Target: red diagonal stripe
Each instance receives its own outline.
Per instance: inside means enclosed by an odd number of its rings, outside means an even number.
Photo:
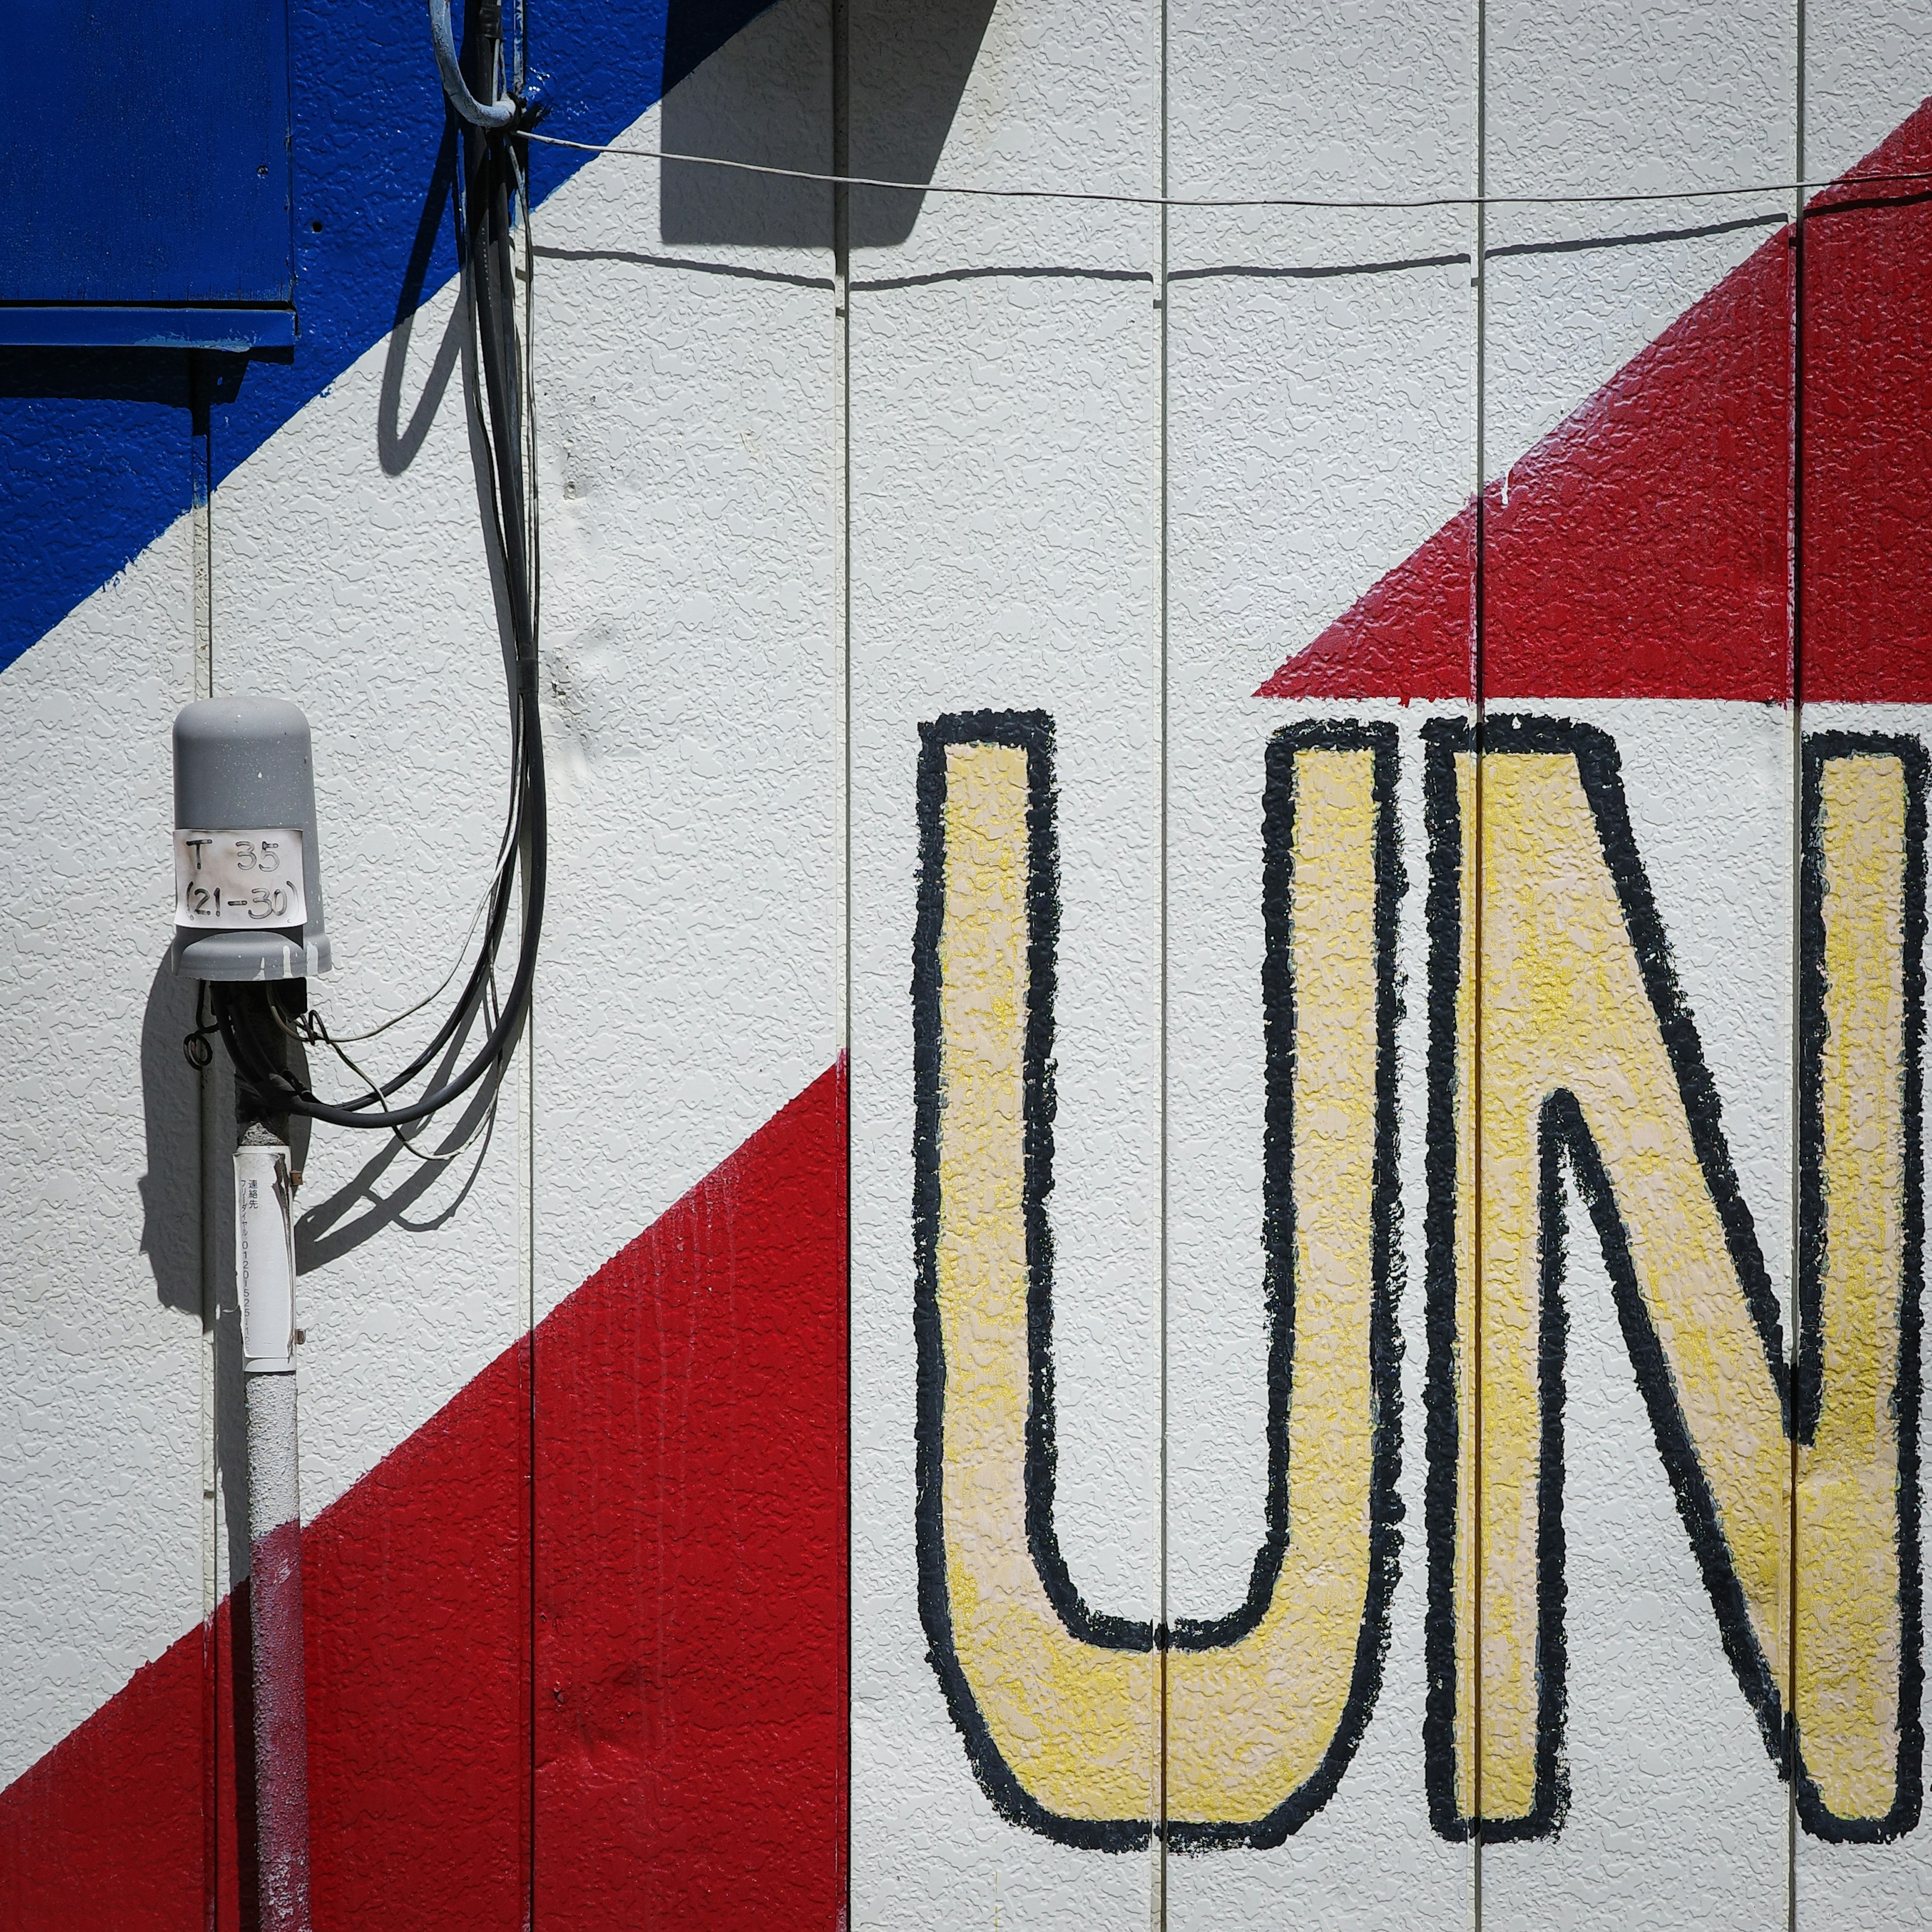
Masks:
[[[1807,698],[1932,699],[1932,203],[1910,185],[1836,188],[1816,198],[1805,229],[1804,405],[1792,410],[1796,258],[1792,230],[1780,231],[1696,303],[1484,494],[1484,691],[1486,698],[1708,698],[1784,703],[1791,695],[1791,532],[1796,515],[1803,538],[1802,662]],[[1259,697],[1454,698],[1472,695],[1475,516],[1467,507],[1259,688]],[[1846,178],[1932,169],[1932,103],[1927,104]],[[1802,433],[1802,515],[1792,503],[1794,437]]]
[[[308,1528],[305,1536],[314,1909],[317,1928],[520,1928],[531,1888],[542,1927],[834,1928],[843,1909],[846,1759],[845,1135],[843,1070],[833,1069],[797,1099]],[[209,1634],[190,1633],[0,1796],[0,1922],[11,1931],[177,1932],[208,1922],[206,1697],[216,1701],[220,1924],[250,1923],[246,1688],[230,1621],[245,1630],[245,1586]]]

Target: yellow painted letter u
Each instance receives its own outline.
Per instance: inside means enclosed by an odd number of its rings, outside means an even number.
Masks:
[[[1065,1843],[1115,1850],[1145,1844],[1156,1829],[1174,1844],[1277,1844],[1327,1801],[1352,1756],[1377,1694],[1396,1562],[1400,1420],[1391,1273],[1396,1220],[1394,916],[1402,885],[1394,809],[1395,734],[1389,727],[1318,723],[1288,727],[1270,742],[1264,805],[1264,1021],[1268,1082],[1262,1257],[1270,1328],[1268,1528],[1246,1603],[1226,1616],[1157,1626],[1094,1612],[1079,1598],[1053,1529],[1052,1057],[1058,892],[1052,720],[1042,713],[954,715],[923,727],[920,787],[922,868],[915,959],[916,1323],[919,1352],[918,1537],[921,1610],[935,1666],[980,1783],[1004,1816]]]

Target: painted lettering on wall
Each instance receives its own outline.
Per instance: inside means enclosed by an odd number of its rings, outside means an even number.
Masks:
[[[926,727],[920,777],[923,864],[916,960],[920,1600],[934,1659],[980,1783],[1005,1816],[1070,1844],[1121,1849],[1148,1841],[1162,1783],[1166,1836],[1178,1844],[1277,1844],[1324,1803],[1347,1766],[1377,1694],[1395,1559],[1399,1412],[1390,1276],[1395,1200],[1393,914],[1401,882],[1393,809],[1394,733],[1384,726],[1291,728],[1270,748],[1264,808],[1268,1122],[1264,1247],[1270,1325],[1268,1529],[1245,1604],[1225,1618],[1160,1628],[1088,1607],[1074,1590],[1054,1537],[1052,1060],[1058,891],[1051,721],[1041,714],[972,713]]]
[[[1605,731],[1563,718],[1492,715],[1424,729],[1429,1046],[1426,1068],[1399,1066],[1396,913],[1404,890],[1394,725],[1312,719],[1274,734],[1263,774],[1261,897],[1266,1100],[1261,1270],[1268,1327],[1266,1527],[1245,1603],[1223,1618],[1151,1624],[1084,1601],[1055,1534],[1052,1058],[1058,906],[1052,721],[1042,712],[980,712],[923,726],[919,788],[922,866],[914,957],[919,1599],[933,1661],[980,1784],[1009,1820],[1078,1846],[1210,1846],[1278,1844],[1328,1802],[1375,1706],[1399,1554],[1398,1087],[1426,1095],[1427,1805],[1445,1837],[1536,1838],[1558,1829],[1566,1809],[1563,1442],[1568,1192],[1582,1201],[1612,1284],[1619,1326],[1726,1655],[1808,1832],[1830,1840],[1886,1840],[1918,1823],[1922,1768],[1918,1449],[1925,756],[1915,739],[1838,733],[1807,738],[1801,780],[1798,1317],[1790,1338],[1726,1145],[1720,1105],[1630,823],[1616,745]]]
[[[1604,733],[1556,720],[1491,716],[1479,761],[1460,723],[1430,728],[1431,986],[1430,1802],[1438,1830],[1494,1840],[1544,1834],[1563,1816],[1564,1595],[1562,1508],[1565,1170],[1586,1203],[1611,1279],[1623,1335],[1729,1658],[1774,1758],[1796,1780],[1802,1822],[1828,1838],[1893,1837],[1917,1821],[1919,1784],[1916,1437],[1922,754],[1906,740],[1814,738],[1805,752],[1800,1348],[1792,1374],[1779,1310],[1725,1143],[1720,1106],[1629,824],[1615,745]],[[1792,1666],[1800,1686],[1794,1738],[1786,1732]]]

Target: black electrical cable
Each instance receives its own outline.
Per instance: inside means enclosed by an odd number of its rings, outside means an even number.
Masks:
[[[518,855],[517,867],[499,861],[482,945],[463,991],[430,1040],[406,1068],[360,1099],[340,1105],[321,1100],[280,1064],[285,1055],[266,1030],[289,1030],[255,987],[217,988],[214,1019],[242,1076],[265,1109],[346,1126],[389,1131],[417,1122],[450,1105],[505,1061],[526,1018],[532,990],[547,880],[547,795],[538,702],[535,544],[526,490],[520,421],[524,383],[515,332],[514,212],[524,172],[523,138],[532,117],[523,111],[508,130],[464,127],[464,166],[457,217],[474,364],[482,376],[482,398],[465,381],[473,426],[488,458],[486,518],[500,560],[512,648],[512,790],[505,847]],[[484,1042],[469,1064],[441,1086],[400,1107],[377,1106],[420,1075],[482,1005],[491,982],[507,920],[512,886],[520,876],[522,898],[519,946],[511,984]],[[500,8],[491,0],[473,8],[464,51],[474,51],[472,77],[492,94],[500,51]],[[315,1024],[307,1036],[326,1044],[326,1030]]]

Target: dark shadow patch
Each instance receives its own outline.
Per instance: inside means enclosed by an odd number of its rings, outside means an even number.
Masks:
[[[206,401],[226,403],[237,394],[250,358],[244,355],[206,350],[164,349],[20,347],[0,347],[0,396],[32,400],[63,399],[145,404],[190,411],[196,406],[194,390],[197,362]]]
[[[745,0],[705,0],[683,20],[674,8],[667,43],[664,98],[659,124],[663,151],[814,173],[839,172],[922,184],[932,179],[992,15],[994,0],[854,0],[844,25],[850,56],[847,154],[836,153],[831,25],[818,4],[784,4],[762,12]],[[668,244],[718,244],[830,249],[834,242],[834,191],[827,184],[753,175],[701,164],[666,163],[660,184],[661,239]],[[919,189],[850,190],[847,239],[853,249],[898,247],[909,237],[925,200]],[[685,64],[684,46],[696,49],[734,18],[742,30],[700,65]]]
[[[137,1184],[143,1210],[140,1248],[154,1276],[157,1299],[162,1304],[204,1321],[201,1082],[208,1076],[188,1064],[183,1041],[196,1028],[198,981],[176,976],[165,956],[152,976],[143,1016],[140,1053],[146,1168]]]
[[[421,306],[438,238],[446,231],[445,212],[451,200],[455,180],[458,145],[453,125],[447,128],[432,168],[396,303],[393,326],[386,347],[378,406],[377,436],[379,461],[386,474],[395,476],[407,470],[427,438],[460,353],[466,317],[464,298],[460,290],[406,425],[400,422],[401,392],[416,312]]]

